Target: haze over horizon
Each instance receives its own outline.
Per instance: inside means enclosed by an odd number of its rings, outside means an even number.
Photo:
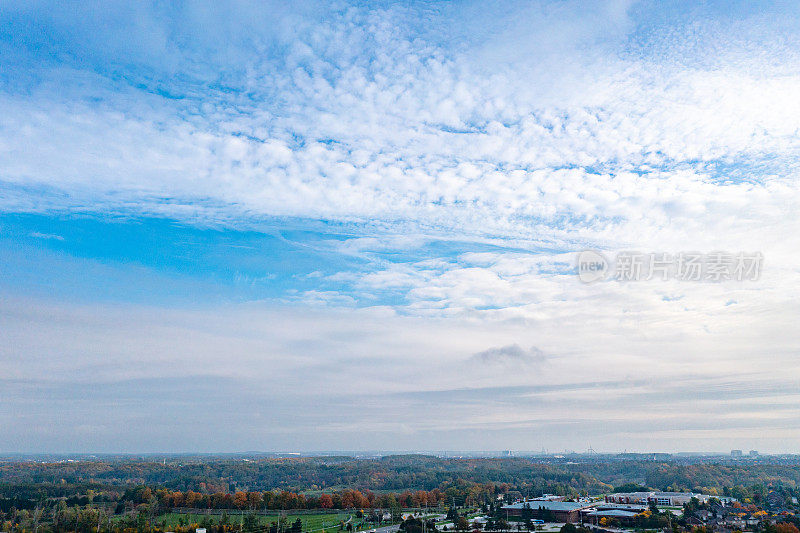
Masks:
[[[238,450],[519,449],[748,451],[800,453],[800,216],[800,3],[607,1],[597,2],[258,2],[114,2],[67,4],[43,0],[0,5],[0,453],[232,452]],[[611,257],[620,251],[761,253],[764,265],[757,280],[700,282],[669,280],[581,283],[576,273],[576,254],[591,248]]]
[[[576,456],[607,458],[617,456],[660,456],[667,455],[677,457],[732,458],[732,451],[678,451],[668,452],[656,450],[618,450],[614,451],[578,450],[482,450],[476,449],[446,450],[426,450],[422,449],[390,450],[352,449],[348,450],[274,450],[202,451],[176,451],[116,452],[112,451],[102,452],[81,451],[69,452],[0,452],[0,458],[37,458],[60,457],[70,459],[121,457],[151,457],[158,460],[168,457],[242,457],[246,458],[261,457],[327,457],[336,456],[358,458],[387,457],[408,455],[433,456],[445,458],[473,457],[478,458],[521,459],[549,459]],[[742,457],[733,459],[747,462],[753,459],[768,459],[777,456],[798,456],[800,453],[789,451],[768,453],[757,450],[740,449]],[[755,451],[757,455],[751,456],[750,451]]]

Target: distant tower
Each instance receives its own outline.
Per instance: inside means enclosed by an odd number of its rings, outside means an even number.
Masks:
[[[752,458],[758,457],[759,456],[759,452],[756,450],[750,450],[749,452],[749,456]]]
[[[734,449],[732,450],[731,451],[731,457],[734,458],[740,458],[744,455],[743,454],[742,450],[738,449]]]

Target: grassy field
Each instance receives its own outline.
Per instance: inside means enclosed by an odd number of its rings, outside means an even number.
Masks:
[[[298,517],[303,523],[303,531],[308,533],[325,531],[336,532],[341,524],[353,519],[354,531],[369,529],[373,526],[362,524],[360,519],[355,518],[354,513],[346,512],[318,514],[284,514],[290,526]],[[190,514],[168,513],[158,517],[157,522],[167,529],[182,523],[186,524],[201,523],[205,521],[212,524],[218,524],[222,517],[222,513],[212,514]],[[262,516],[258,515],[259,524],[266,526],[279,520],[279,515]],[[237,524],[244,518],[241,514],[228,514],[228,523]]]

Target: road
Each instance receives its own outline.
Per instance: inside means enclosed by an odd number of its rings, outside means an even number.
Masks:
[[[375,533],[398,533],[400,524],[393,524],[395,525],[383,526],[374,529]],[[445,518],[446,515],[442,514],[433,514],[426,517],[430,519],[434,518],[439,519]],[[367,530],[360,533],[366,533],[372,530]],[[412,516],[409,514],[405,516]]]
[[[399,524],[394,524],[396,525],[392,525],[375,528],[375,533],[397,533],[399,529]]]

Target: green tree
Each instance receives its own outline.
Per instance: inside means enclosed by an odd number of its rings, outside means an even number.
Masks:
[[[258,516],[254,513],[249,513],[244,516],[242,524],[243,530],[248,531],[252,531],[258,529],[260,525],[259,523]]]

